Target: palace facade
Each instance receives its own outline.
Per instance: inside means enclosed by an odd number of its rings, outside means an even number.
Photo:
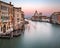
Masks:
[[[0,32],[5,33],[5,32],[10,32],[13,31],[13,29],[15,29],[20,26],[19,25],[22,25],[20,24],[21,21],[23,22],[24,21],[24,12],[23,11],[21,11],[21,7],[15,7],[11,4],[11,2],[10,3],[6,3],[6,2],[0,1]],[[18,26],[17,26],[18,25]]]
[[[20,26],[23,26],[24,22],[24,13],[21,8],[22,7],[14,7],[14,28],[15,30],[23,28]]]
[[[12,6],[11,1],[9,4],[5,2],[1,1],[0,2],[0,32],[8,32],[13,30],[12,26],[13,26],[12,22],[13,12],[13,4]]]

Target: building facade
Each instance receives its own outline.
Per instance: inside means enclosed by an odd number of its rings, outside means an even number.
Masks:
[[[22,7],[14,7],[14,30],[21,29],[22,27],[20,26],[23,26],[24,22],[24,13],[21,8]]]
[[[7,2],[0,1],[0,32],[8,32],[14,29],[11,27],[13,26],[12,22],[13,12],[13,6],[10,1],[10,3],[5,3]]]
[[[60,24],[60,12],[56,12],[52,13],[52,14],[50,18],[50,22]]]

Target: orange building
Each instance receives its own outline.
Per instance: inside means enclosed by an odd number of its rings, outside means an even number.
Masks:
[[[54,23],[60,24],[60,12],[56,12],[52,13],[52,14],[50,18],[50,20],[53,24]]]
[[[58,15],[58,22],[60,25],[60,15]]]

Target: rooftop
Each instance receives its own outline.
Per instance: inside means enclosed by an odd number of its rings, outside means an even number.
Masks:
[[[10,1],[10,3],[5,3],[7,2],[0,1],[0,3],[2,3],[13,6]]]

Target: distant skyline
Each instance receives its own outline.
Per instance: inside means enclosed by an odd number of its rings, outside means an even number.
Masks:
[[[60,11],[60,0],[1,0],[8,3],[11,2],[12,2],[12,4],[16,7],[22,7],[23,12],[24,10],[25,16],[32,16],[36,9],[38,12],[42,12],[44,16],[45,15],[50,16],[52,12],[59,11]]]

